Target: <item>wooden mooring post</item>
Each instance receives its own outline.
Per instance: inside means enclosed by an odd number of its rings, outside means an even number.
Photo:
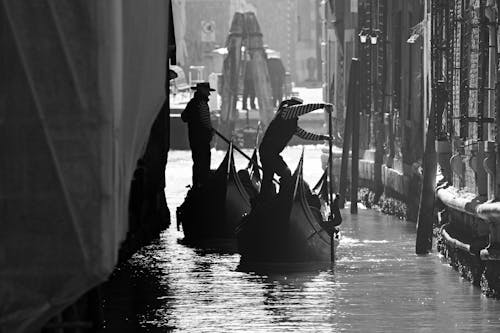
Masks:
[[[351,164],[351,188],[350,192],[351,202],[351,209],[350,207],[351,214],[357,214],[358,210],[357,204],[359,169],[359,152],[360,118],[360,100],[356,93],[359,92],[359,61],[357,58],[353,58],[351,62],[351,69],[353,76],[349,79],[354,80],[352,93],[350,93],[352,100],[352,141]]]
[[[437,156],[435,147],[436,131],[436,120],[437,112],[443,113],[446,102],[446,93],[444,83],[438,82],[435,90],[437,94],[432,97],[431,107],[428,119],[425,147],[423,161],[423,176],[418,215],[417,222],[416,249],[416,254],[428,254],[432,249],[432,234],[433,224],[436,218],[434,211],[437,164]]]
[[[267,57],[265,51],[263,37],[256,15],[252,11],[244,13],[246,41],[247,51],[250,57],[249,63],[252,73],[252,78],[256,96],[259,104],[259,114],[261,123],[264,129],[266,129],[273,117],[272,93],[271,83],[267,63]]]
[[[353,114],[356,110],[354,105],[356,97],[355,93],[359,85],[358,73],[359,71],[359,60],[356,58],[352,58],[349,76],[348,97],[345,119],[343,141],[343,147],[341,165],[339,185],[339,208],[345,208],[346,195],[348,184],[348,170],[349,156],[351,145],[353,121]]]
[[[243,13],[235,13],[231,25],[230,32],[226,41],[226,47],[228,51],[223,63],[223,78],[222,91],[220,92],[222,100],[220,118],[221,124],[220,129],[225,136],[232,137],[234,130],[235,123],[238,112],[236,108],[241,73],[242,57],[242,53],[241,48],[243,44],[244,18]]]

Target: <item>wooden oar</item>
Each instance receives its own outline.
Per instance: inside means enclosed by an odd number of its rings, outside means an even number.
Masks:
[[[250,158],[252,157],[249,156],[238,147],[234,145],[233,146],[234,150],[235,149],[241,154],[248,160],[253,163],[261,170],[262,170],[262,167],[261,167]],[[228,139],[218,131],[214,129],[215,133],[228,144],[231,144],[232,142],[232,141]]]
[[[240,149],[240,148],[233,144],[233,148],[236,150],[243,156],[252,163],[258,168],[262,171],[264,171],[262,167],[256,163],[253,159]],[[227,143],[231,145],[232,141],[225,137],[225,136],[215,129],[214,130],[215,134],[216,134]],[[273,180],[274,182],[278,184],[280,184],[278,180],[274,179]]]
[[[333,215],[333,188],[332,173],[333,169],[332,146],[332,109],[328,107],[327,113],[328,111],[328,119],[329,125],[328,127],[330,139],[329,140],[329,147],[328,170],[328,174],[327,178],[329,186],[328,187],[328,193],[330,209],[330,220],[332,224],[334,220]],[[335,262],[335,246],[334,244],[335,232],[332,232],[331,241],[331,262]]]

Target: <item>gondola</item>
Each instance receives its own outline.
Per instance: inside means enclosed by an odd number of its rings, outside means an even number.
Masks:
[[[204,246],[217,246],[223,243],[230,247],[233,241],[235,246],[235,226],[240,221],[242,216],[250,210],[250,199],[257,194],[257,190],[248,185],[248,181],[243,181],[238,174],[243,175],[251,170],[241,170],[237,173],[234,163],[234,148],[231,142],[223,160],[216,170],[211,172],[210,179],[206,185],[198,188],[191,188],[188,192],[184,201],[177,209],[176,215],[178,228],[182,226],[184,237],[183,243]]]
[[[271,200],[259,201],[250,213],[246,214],[237,229],[238,250],[241,255],[240,268],[251,267],[255,268],[267,266],[277,268],[288,266],[312,267],[320,267],[332,262],[335,250],[339,243],[337,226],[342,221],[338,207],[338,201],[334,201],[332,207],[334,215],[334,219],[328,219],[328,213],[324,208],[329,208],[327,204],[328,196],[324,194],[327,187],[327,169],[316,186],[311,191],[303,178],[303,154],[290,181],[281,185],[279,193]]]

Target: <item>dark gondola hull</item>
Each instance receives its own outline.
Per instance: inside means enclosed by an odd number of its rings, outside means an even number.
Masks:
[[[229,239],[235,239],[235,226],[240,221],[242,216],[250,210],[250,197],[246,191],[235,169],[234,163],[232,146],[231,145],[224,159],[217,169],[212,175],[207,185],[200,188],[192,189],[189,191],[183,203],[177,210],[178,225],[181,225],[185,237],[184,241],[188,243],[198,244],[205,243],[212,243],[219,239],[223,242]]]
[[[277,197],[267,202],[261,202],[247,215],[243,219],[237,230],[238,250],[241,253],[241,265],[262,264],[309,264],[330,263],[332,259],[332,235],[322,226],[324,222],[318,208],[311,205],[309,199],[319,199],[310,197],[316,195],[310,193],[302,178],[302,162],[298,167],[290,184],[282,186]],[[338,239],[334,237],[334,247],[338,246]]]

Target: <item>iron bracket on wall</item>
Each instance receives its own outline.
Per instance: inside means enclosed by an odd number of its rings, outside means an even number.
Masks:
[[[461,116],[457,117],[453,117],[454,119],[458,119],[461,121],[467,122],[486,123],[491,123],[495,122],[495,120],[494,118],[484,117],[474,117],[464,116]]]

